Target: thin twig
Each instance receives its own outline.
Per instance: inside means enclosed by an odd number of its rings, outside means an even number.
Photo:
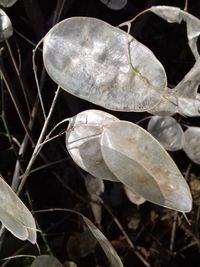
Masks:
[[[8,257],[1,259],[0,260],[1,261],[8,261],[9,259],[9,261],[13,259],[23,258],[26,257],[35,259],[37,257],[33,255],[27,255],[23,254],[25,255],[17,255]],[[2,267],[6,266],[4,262],[3,266],[2,264],[1,267]]]
[[[189,0],[185,0],[185,4],[184,9],[185,12],[188,12],[188,8]]]
[[[65,159],[61,159],[53,162],[50,162],[41,166],[31,170],[30,173],[31,174],[42,170],[56,165],[67,161],[72,159],[70,158],[63,158]]]
[[[112,217],[114,221],[124,236],[126,240],[129,245],[133,250],[133,251],[138,258],[142,261],[145,266],[150,267],[150,265],[144,258],[137,250],[133,243],[128,236],[123,227],[119,221],[114,215],[111,210],[105,203],[106,202],[102,202],[102,204],[104,207]]]
[[[4,69],[3,65],[1,61],[1,58],[0,61],[0,69],[1,69],[0,71],[4,82],[8,91],[15,108],[20,120],[25,131],[29,137],[29,138],[33,144],[33,140],[32,140],[30,132],[23,117],[22,116],[23,113],[22,113],[20,105],[19,106],[17,99],[16,101],[16,97],[14,97],[13,92],[11,88],[11,86],[7,76]]]
[[[34,47],[37,45],[21,33],[15,29],[14,28],[14,32],[18,34],[16,35],[18,35],[28,43],[32,45]],[[42,50],[39,46],[38,49],[41,53],[42,51]]]
[[[5,41],[10,57],[12,62],[20,84],[24,97],[27,107],[29,115],[30,117],[31,113],[31,109],[30,106],[26,92],[23,81],[22,80],[20,73],[15,60],[12,50],[8,41],[6,39],[6,43]]]
[[[176,232],[177,222],[178,216],[178,212],[175,212],[173,221],[171,234],[170,243],[170,244],[169,248],[172,252],[174,248],[174,244]],[[185,180],[187,181],[189,177],[192,166],[193,163],[191,161],[190,164],[189,164],[185,173]],[[188,222],[187,218],[186,216],[186,219]]]
[[[58,85],[58,87],[53,100],[47,117],[45,121],[41,132],[36,145],[26,169],[18,188],[17,193],[19,195],[28,177],[32,166],[35,161],[35,160],[41,149],[41,147],[39,147],[41,142],[43,141],[46,130],[52,114],[56,103],[57,101],[58,96],[60,92],[60,88]]]
[[[173,251],[174,247],[174,243],[176,231],[177,221],[178,216],[178,212],[175,212],[174,215],[172,227],[170,242],[170,246],[169,247],[170,251]]]
[[[35,55],[38,48],[43,41],[43,39],[41,39],[35,48],[36,49],[33,49],[32,61],[33,65],[33,69],[36,83],[38,95],[39,97],[42,110],[45,121],[46,119],[46,114],[42,98],[41,94],[40,87],[37,75],[37,67],[35,61]]]
[[[12,182],[11,186],[14,191],[16,191],[19,184],[20,168],[20,162],[21,161],[17,160],[15,166],[14,172],[13,175]],[[28,143],[29,139],[27,134],[26,133],[22,142],[18,153],[19,157],[23,157],[25,153]],[[36,102],[33,107],[30,119],[28,125],[29,129],[31,130],[33,127],[34,121],[37,111],[38,104],[38,100],[37,98]]]

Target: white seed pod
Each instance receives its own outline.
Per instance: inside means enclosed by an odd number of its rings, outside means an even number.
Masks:
[[[31,213],[30,212],[20,199],[3,179],[3,178],[0,177],[0,220],[5,228],[10,231],[13,235],[22,240],[28,240],[35,245],[36,241],[36,227],[34,219]]]
[[[13,34],[13,30],[11,22],[9,18],[5,12],[1,9],[0,10],[0,41],[4,41],[8,39]]]
[[[153,116],[150,120],[148,124],[147,130],[158,140],[160,144],[162,144],[165,149],[169,151],[175,151],[183,148],[183,131],[179,123],[173,118],[169,116],[164,117],[158,116]]]
[[[182,212],[189,212],[192,207],[192,197],[188,185],[174,162],[166,151],[155,138],[142,128],[132,123],[125,121],[118,122],[115,122],[104,127],[101,139],[101,148],[103,157],[105,162],[109,168],[120,181],[131,190],[137,193],[147,200],[162,206]]]
[[[37,256],[34,260],[31,265],[31,267],[46,267],[44,266],[53,267],[64,267],[58,260],[58,259],[51,255],[39,255],[41,256]]]
[[[184,11],[177,7],[167,6],[154,6],[150,8],[150,12],[151,11],[165,20],[169,23],[178,23],[180,24],[183,20],[186,24],[188,43],[193,54],[196,59],[199,59],[199,55],[197,45],[197,41],[200,34],[200,29],[199,31],[200,25],[200,20],[196,17]]]
[[[127,33],[98,19],[85,17],[74,17],[62,21],[53,27],[44,38],[43,45],[43,55],[44,65],[51,78],[66,91],[76,96],[111,110],[126,111],[146,111],[156,106],[159,102],[162,95],[165,91],[167,82],[165,70],[161,64],[149,49]]]
[[[200,164],[200,128],[198,127],[190,127],[185,131],[184,136],[184,142],[183,149],[184,151],[191,160],[197,164]]]
[[[113,10],[118,10],[122,9],[126,6],[127,2],[127,0],[99,0],[109,8]]]
[[[72,158],[80,167],[88,172],[94,176],[99,178],[113,181],[117,181],[116,177],[109,170],[103,160],[100,147],[100,137],[104,126],[119,119],[110,114],[99,110],[87,110],[82,112],[71,118],[69,124],[68,128],[66,132],[66,146],[69,153]]]
[[[16,0],[0,0],[0,6],[7,8],[12,6],[13,5],[18,1]]]
[[[170,116],[176,113],[177,111],[177,100],[175,96],[173,94],[173,90],[168,88],[167,89],[166,94],[163,96],[162,96],[161,100],[157,106],[150,110],[148,112],[154,115],[163,116]]]

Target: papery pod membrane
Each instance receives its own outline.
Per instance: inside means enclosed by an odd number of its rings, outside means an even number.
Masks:
[[[141,196],[136,193],[133,192],[133,189],[131,192],[127,186],[124,186],[124,188],[127,198],[128,196],[129,201],[136,205],[138,205],[138,206],[142,204],[147,200],[145,199]]]
[[[200,115],[200,100],[198,99],[198,95],[197,91],[200,84],[200,77],[199,73],[200,65],[200,57],[195,63],[194,65],[181,81],[173,90],[174,97],[175,95],[177,99],[178,108],[178,112],[183,115],[192,117]]]
[[[165,149],[169,151],[175,151],[183,148],[183,131],[179,123],[173,118],[169,116],[164,117],[160,116],[153,116],[150,120],[147,128],[148,132],[158,140],[160,144],[162,144]]]
[[[107,6],[107,7],[113,10],[118,10],[122,9],[126,6],[127,2],[127,0],[99,0]]]
[[[185,180],[175,164],[163,147],[159,143],[158,141],[142,128],[132,123],[124,121],[121,121],[105,126],[101,139],[101,148],[103,157],[105,162],[109,168],[120,181],[131,190],[137,193],[147,200],[162,206],[182,212],[189,212],[192,207],[192,197],[188,186]]]
[[[194,16],[176,7],[164,6],[156,6],[149,8],[152,12],[164,19],[170,23],[180,23],[184,20],[186,22],[188,42],[192,52],[196,60],[196,62],[189,72],[185,76],[182,80],[176,87],[171,90],[171,95],[176,99],[177,107],[177,112],[184,116],[194,117],[200,115],[200,101],[196,97],[199,84],[200,84],[200,77],[199,73],[200,63],[200,59],[197,46],[197,41],[200,34],[200,20]],[[164,110],[169,109],[170,103],[165,100],[162,106]],[[150,112],[157,115],[163,115],[160,113]],[[169,112],[167,115],[171,115]]]
[[[119,119],[110,114],[99,110],[87,110],[82,112],[71,118],[69,124],[68,128],[66,132],[66,146],[69,153],[72,158],[80,167],[88,172],[94,176],[99,178],[113,181],[117,181],[116,177],[111,173],[104,161],[101,154],[100,143],[100,137],[104,126]]]
[[[190,127],[185,131],[184,136],[184,144],[183,149],[184,151],[191,160],[197,164],[200,164],[200,128],[198,127]]]
[[[45,68],[52,79],[66,91],[76,96],[111,110],[126,111],[146,111],[156,106],[159,102],[162,94],[164,94],[167,82],[165,71],[163,67],[150,50],[128,34],[118,28],[114,27],[103,21],[94,18],[82,17],[75,17],[64,20],[53,27],[44,38],[43,49],[43,57]]]
[[[9,18],[5,12],[1,9],[0,10],[0,41],[4,41],[8,39],[8,38],[12,36],[13,32],[13,30],[11,22]]]
[[[16,0],[0,0],[0,6],[2,6],[6,8],[10,7],[16,3],[18,1]]]
[[[180,8],[168,6],[154,6],[148,9],[168,22],[171,23],[180,23],[184,20],[186,22],[187,32],[188,43],[195,58],[198,59],[199,55],[197,45],[197,41],[200,34],[200,20],[194,16],[180,9]]]
[[[195,63],[193,67],[190,70],[184,77],[177,86],[176,86],[172,89],[168,89],[167,93],[163,96],[162,97],[161,102],[153,109],[149,111],[149,112],[153,114],[162,116],[171,115],[177,112],[184,116],[195,117],[200,115],[200,100],[198,92],[198,88],[200,84],[200,77],[199,73],[200,65],[200,57]]]
[[[19,198],[4,180],[0,176],[0,220],[6,229],[10,231],[13,235],[22,240],[28,240],[35,245],[36,241],[36,227],[34,219],[31,213]]]
[[[53,256],[49,255],[40,255],[42,256],[37,256],[33,262],[32,261],[31,267],[64,267],[58,260],[58,259]]]
[[[161,100],[157,106],[152,109],[148,111],[150,113],[154,115],[163,116],[170,116],[178,112],[178,107],[177,100],[175,96],[173,96],[173,90],[168,88],[167,89],[166,94],[161,97]]]

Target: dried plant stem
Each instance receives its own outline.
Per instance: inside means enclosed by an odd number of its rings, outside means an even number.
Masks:
[[[30,106],[26,92],[23,81],[22,80],[20,73],[15,60],[14,56],[12,52],[12,50],[8,41],[6,39],[6,43],[5,41],[10,57],[12,62],[16,73],[18,79],[22,90],[27,107],[29,115],[31,114],[31,110]]]
[[[188,8],[189,0],[185,0],[185,4],[184,9],[185,12],[188,12]]]
[[[0,260],[1,261],[6,261],[6,263],[2,264],[1,267],[5,267],[8,263],[8,260],[10,263],[11,260],[21,258],[31,258],[35,259],[37,257],[33,255],[23,254],[25,255],[16,255],[8,257],[1,259]]]
[[[19,178],[20,174],[20,162],[21,161],[17,160],[15,166],[14,172],[13,175],[12,182],[11,186],[14,191],[16,191],[18,187],[20,180]],[[20,158],[24,156],[28,143],[29,139],[27,134],[25,134],[24,138],[20,146],[20,148],[18,154],[18,155]],[[30,118],[28,125],[29,129],[31,130],[33,126],[34,122],[34,119],[36,115],[38,106],[38,99],[36,99],[36,101],[33,107]]]
[[[45,246],[46,246],[46,249],[47,253],[48,253],[53,256],[54,256],[54,255],[50,247],[46,238],[45,234],[43,234],[43,232],[38,221],[37,222],[36,218],[34,218],[36,223],[37,229],[38,229],[40,234]],[[26,194],[31,210],[32,211],[33,211],[33,207],[29,192],[27,190]],[[39,249],[39,246],[38,247]]]
[[[22,115],[23,114],[16,98],[13,94],[13,91],[12,91],[10,83],[6,73],[2,62],[0,58],[0,63],[1,75],[3,80],[5,84],[9,94],[13,103],[20,120],[24,129],[32,143],[33,143],[33,140],[32,140],[30,132]]]
[[[43,115],[45,120],[46,120],[46,114],[42,98],[41,94],[40,87],[37,75],[37,68],[35,62],[35,55],[37,50],[41,43],[42,43],[43,39],[41,39],[33,51],[32,61],[33,65],[33,70],[35,78],[37,89],[38,94],[42,110]]]
[[[122,232],[124,235],[125,233],[125,238],[128,238],[129,242],[128,242],[132,249],[134,249],[134,252],[143,263],[146,267],[150,267],[150,264],[144,259],[140,253],[136,251],[134,246],[133,244],[128,237],[120,223],[117,219],[116,217],[115,223],[117,223],[117,225]],[[82,214],[76,211],[68,209],[60,208],[51,208],[49,209],[37,210],[33,212],[36,213],[51,212],[58,211],[62,211],[75,213],[75,214],[83,216]],[[113,215],[111,210],[109,210],[111,213],[113,217],[115,215]]]
[[[49,122],[54,109],[55,105],[57,101],[58,96],[60,92],[60,87],[58,87],[53,100],[47,117],[45,121],[41,132],[35,147],[30,160],[25,171],[25,172],[22,177],[21,181],[17,190],[17,194],[19,195],[26,181],[28,176],[29,176],[31,168],[40,151],[42,147],[40,145],[44,138],[45,133]]]
[[[170,242],[170,246],[169,247],[170,251],[173,251],[174,247],[174,243],[176,231],[177,221],[178,216],[178,212],[175,212],[174,215],[172,227]]]
[[[128,236],[123,227],[119,221],[114,215],[111,210],[105,203],[106,202],[102,202],[102,204],[104,207],[112,217],[114,221],[124,236],[126,240],[129,245],[133,250],[136,256],[142,261],[145,266],[150,267],[150,265],[144,258],[137,250],[133,243]]]
[[[177,223],[178,219],[178,212],[175,212],[174,215],[173,221],[171,234],[170,243],[169,249],[172,251],[174,250],[174,243],[176,232]],[[187,181],[189,177],[191,169],[193,163],[191,161],[187,168],[185,175],[185,180]],[[187,216],[186,219],[189,224],[189,221],[187,219]]]

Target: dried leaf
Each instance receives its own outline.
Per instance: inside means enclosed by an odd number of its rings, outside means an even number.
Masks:
[[[133,189],[131,192],[127,186],[124,186],[125,192],[127,196],[130,201],[131,202],[136,205],[140,205],[144,203],[146,200],[141,196],[136,193],[133,192]]]
[[[7,8],[12,6],[13,5],[18,1],[16,0],[0,0],[0,6]]]
[[[198,127],[190,127],[185,131],[184,136],[184,142],[183,149],[184,151],[191,160],[197,164],[200,164],[200,128]]]
[[[63,266],[54,256],[48,255],[43,255],[36,257],[36,258],[32,263],[31,267],[63,267]]]
[[[104,183],[102,179],[95,177],[89,174],[85,176],[85,185],[90,198],[93,202],[90,202],[91,208],[95,219],[97,224],[100,225],[101,225],[102,213],[102,208],[101,203],[102,201],[100,196],[104,191]],[[100,204],[97,204],[98,203]]]
[[[127,2],[127,0],[99,0],[107,6],[107,7],[113,10],[118,10],[122,9],[126,6]]]
[[[94,18],[80,17],[75,17],[64,20],[53,27],[44,38],[43,53],[44,65],[51,78],[65,90],[74,95],[111,110],[126,111],[145,111],[151,109],[159,103],[160,99],[166,88],[166,75],[163,67],[150,50],[128,34],[118,28],[114,27],[103,21]]]
[[[117,181],[116,177],[109,170],[103,160],[100,147],[100,137],[104,126],[110,123],[118,120],[117,118],[108,113],[102,111],[96,110],[87,110],[82,112],[71,118],[66,134],[66,146],[72,158],[80,167],[88,172],[94,176],[99,178],[113,181]]]
[[[175,151],[183,148],[183,131],[179,123],[173,118],[168,116],[164,117],[158,116],[153,116],[149,121],[147,130],[158,140],[160,144],[162,144],[165,149],[169,151]]]
[[[162,206],[183,212],[189,212],[192,207],[192,197],[188,186],[185,180],[175,164],[163,147],[159,144],[160,143],[142,128],[132,123],[124,121],[115,122],[104,127],[104,130],[101,139],[101,148],[104,161],[117,178],[132,191],[137,193],[147,200]]]
[[[0,220],[7,230],[9,230],[13,235],[22,240],[28,240],[35,245],[36,241],[36,227],[34,219],[31,213],[19,198],[13,191],[5,181],[0,176]]]
[[[194,16],[176,7],[166,6],[154,6],[150,8],[151,9],[149,10],[166,20],[167,22],[172,23],[180,23],[184,20],[186,22],[187,32],[188,43],[195,58],[198,59],[199,57],[198,49],[197,45],[197,41],[200,34],[200,20]]]
[[[9,18],[5,12],[1,9],[0,10],[0,41],[4,41],[8,39],[8,38],[12,36],[13,32],[13,30],[11,22]]]

